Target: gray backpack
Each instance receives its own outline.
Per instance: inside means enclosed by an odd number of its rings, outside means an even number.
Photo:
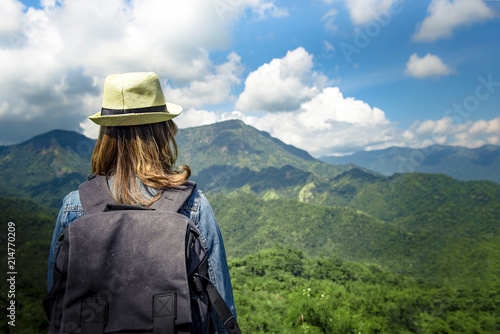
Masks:
[[[43,303],[50,325],[50,333],[78,333],[85,334],[120,333],[216,333],[216,326],[210,312],[213,308],[229,333],[241,333],[233,315],[217,290],[208,277],[207,255],[200,239],[200,232],[192,221],[177,212],[190,196],[197,185],[189,181],[182,186],[165,190],[160,198],[149,208],[138,206],[116,204],[109,192],[105,176],[92,175],[78,189],[85,214],[64,228],[54,267],[54,284]]]

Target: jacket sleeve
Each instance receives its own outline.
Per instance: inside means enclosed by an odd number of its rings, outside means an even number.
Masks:
[[[64,212],[65,203],[68,196],[63,198],[63,204],[59,212],[54,229],[52,238],[51,243],[48,261],[47,274],[47,291],[49,291],[53,284],[53,268],[55,260],[56,253],[58,248],[58,239],[63,230],[62,219]]]
[[[63,231],[64,227],[71,223],[79,217],[84,215],[83,207],[82,208],[78,191],[74,191],[64,197],[62,206],[58,215],[54,229],[49,254],[47,272],[47,291],[49,291],[53,284],[53,268],[60,243],[58,240]]]

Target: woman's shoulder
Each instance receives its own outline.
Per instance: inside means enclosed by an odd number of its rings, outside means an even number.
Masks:
[[[67,211],[73,211],[82,210],[82,206],[80,198],[79,191],[75,190],[66,195],[63,200],[63,209]]]
[[[202,190],[196,187],[190,196],[183,205],[179,211],[179,212],[184,214],[188,216],[192,220],[196,223],[200,220],[202,216],[204,216],[208,213],[212,212],[212,210],[208,200]]]
[[[190,196],[186,201],[181,208],[181,209],[185,210],[194,211],[198,211],[200,207],[200,203],[203,196],[204,198],[202,191],[195,187]]]
[[[57,223],[63,224],[61,226],[66,226],[72,222],[79,217],[83,216],[84,214],[83,208],[80,200],[79,191],[73,191],[64,197],[63,201],[58,218]]]

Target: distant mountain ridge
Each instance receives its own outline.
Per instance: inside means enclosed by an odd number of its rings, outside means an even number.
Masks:
[[[383,150],[363,151],[358,152],[351,155],[339,157],[331,157],[321,156],[319,160],[334,164],[347,164],[351,163],[388,176],[397,173],[419,172],[430,173],[442,173],[463,181],[474,180],[490,180],[500,184],[500,146],[488,145],[473,149],[456,146],[432,145],[428,147],[420,149],[415,149],[403,147],[391,147]]]
[[[333,166],[315,159],[305,151],[284,143],[280,140],[272,137],[266,132],[260,131],[238,120],[230,120],[208,125],[184,129],[180,129],[176,139],[179,146],[180,155],[177,160],[178,164],[186,164],[190,166],[195,176],[204,169],[217,165],[230,166],[240,168],[247,168],[254,171],[259,171],[269,167],[280,168],[287,165],[306,171],[314,172],[323,176],[333,176],[342,173],[354,166]]]

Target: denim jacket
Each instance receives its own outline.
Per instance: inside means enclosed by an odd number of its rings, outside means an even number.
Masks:
[[[196,189],[188,200],[178,212],[191,219],[200,230],[203,244],[208,251],[209,273],[211,281],[214,283],[236,319],[236,314],[232,288],[230,279],[225,250],[220,230],[213,212],[207,199],[201,190]],[[53,284],[53,266],[60,242],[57,241],[63,230],[63,228],[85,214],[82,207],[78,191],[73,191],[64,198],[62,207],[58,215],[52,239],[48,263],[47,288],[49,291]],[[221,321],[218,321],[218,333],[226,333]],[[216,313],[212,314],[216,317]]]

